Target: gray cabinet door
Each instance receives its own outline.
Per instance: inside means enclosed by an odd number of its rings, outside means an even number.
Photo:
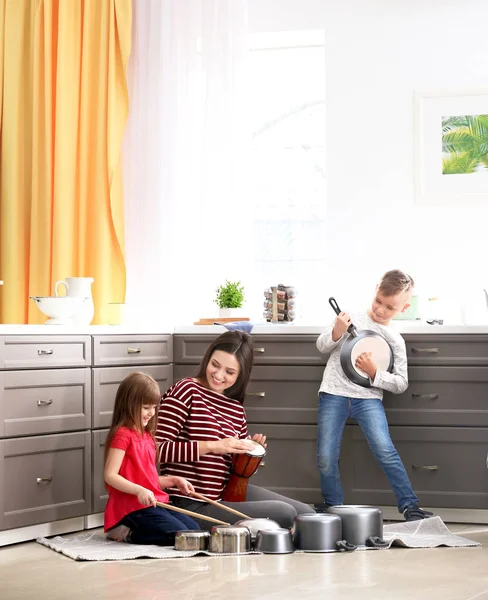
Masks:
[[[93,336],[93,346],[94,366],[137,365],[143,365],[171,363],[173,359],[173,344],[171,335],[106,335],[102,336]]]
[[[488,367],[438,367],[430,366],[418,367],[412,366],[409,370],[409,387],[403,394],[384,393],[384,405],[390,425],[416,425],[461,426],[488,427]]]
[[[42,335],[32,336],[23,335],[21,336],[0,336],[0,369],[32,369],[66,367],[87,367],[91,365],[91,336]]]
[[[319,353],[315,345],[318,335],[282,335],[253,335],[254,349],[254,363],[264,365],[325,365],[325,357]],[[174,362],[178,364],[199,364],[203,357],[209,345],[217,337],[212,335],[184,334],[174,336]]]
[[[125,367],[93,368],[93,428],[109,427],[112,421],[113,407],[118,386],[126,376],[135,371],[142,371],[153,377],[157,382],[162,393],[164,393],[171,384],[173,377],[173,369],[172,365],[163,365],[159,366],[147,365],[135,367]]]
[[[244,405],[246,411],[248,423],[292,424],[316,424],[317,420],[318,393],[323,373],[323,367],[305,366],[254,366],[248,387]],[[182,378],[195,376],[196,370],[195,365],[174,365],[174,380],[177,381]]]
[[[0,437],[8,437],[88,429],[91,425],[91,369],[56,369],[16,371],[0,371]]]
[[[92,513],[99,513],[104,511],[108,496],[104,481],[104,455],[105,443],[109,430],[104,428],[103,430],[93,431],[92,434],[92,451],[93,455],[92,486],[93,493],[92,502]]]
[[[487,462],[488,440],[488,428],[438,427],[404,427],[392,426],[390,430],[391,436],[408,473],[412,486],[422,505],[447,508],[488,509],[488,475]],[[396,499],[382,470],[376,462],[359,427],[354,425],[346,426],[341,457],[341,478],[343,483],[346,502],[356,504],[375,504],[396,506]]]
[[[320,502],[321,498],[319,478],[316,457],[316,448],[317,428],[310,425],[297,426],[293,425],[283,425],[253,424],[250,429],[250,433],[264,433],[267,437],[267,452],[256,474],[250,479],[250,483],[264,487],[283,495],[308,503]]]
[[[86,515],[90,513],[91,505],[91,437],[89,431],[72,433],[0,440],[0,529],[4,530]]]
[[[445,365],[449,366],[454,365],[479,366],[488,365],[488,335],[478,334],[458,334],[454,335],[444,334],[433,335],[419,334],[404,334],[409,366],[420,365]]]

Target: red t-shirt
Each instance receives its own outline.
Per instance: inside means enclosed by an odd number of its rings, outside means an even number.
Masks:
[[[124,427],[120,427],[115,434],[110,447],[124,450],[125,454],[119,472],[121,476],[132,482],[152,491],[158,501],[167,503],[169,499],[168,494],[162,491],[159,482],[156,464],[156,449],[154,440],[147,431],[142,437],[138,431]],[[126,493],[107,485],[109,496],[104,515],[104,530],[107,531],[119,523],[121,519],[130,513],[147,507],[139,503],[136,495]]]

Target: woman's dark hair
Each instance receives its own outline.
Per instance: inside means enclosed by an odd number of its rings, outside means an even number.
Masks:
[[[143,435],[144,431],[141,425],[141,410],[144,405],[159,405],[161,395],[159,387],[157,383],[150,375],[140,372],[133,372],[124,379],[119,386],[116,395],[111,427],[105,443],[105,461],[114,436],[118,429],[123,426],[136,430]],[[148,423],[144,430],[148,432],[154,437],[157,419],[157,414],[155,414]]]
[[[234,385],[224,391],[224,395],[239,401],[242,405],[244,402],[246,391],[252,369],[254,356],[253,349],[253,341],[251,335],[241,331],[234,330],[225,332],[213,341],[208,348],[199,368],[196,378],[202,381],[206,381],[206,370],[209,362],[212,356],[215,351],[222,351],[231,354],[235,356],[240,366],[240,372]]]

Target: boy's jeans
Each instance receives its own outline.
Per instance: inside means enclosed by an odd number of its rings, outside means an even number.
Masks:
[[[399,512],[403,513],[407,506],[418,504],[418,499],[412,489],[407,473],[398,453],[392,442],[382,401],[378,399],[356,399],[320,392],[319,397],[317,458],[320,475],[321,491],[326,505],[334,505],[343,504],[344,499],[339,470],[339,461],[340,447],[346,420],[350,417],[355,419],[363,432],[374,455],[383,469],[396,496]]]

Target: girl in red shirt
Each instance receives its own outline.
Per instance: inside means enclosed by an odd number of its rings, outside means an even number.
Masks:
[[[184,495],[190,495],[194,489],[192,484],[181,476],[158,476],[156,465],[156,447],[154,439],[156,424],[155,414],[161,395],[158,385],[152,377],[143,373],[135,372],[124,379],[117,391],[111,427],[105,445],[105,459],[104,478],[109,495],[104,515],[104,529],[110,539],[137,544],[173,545],[177,530],[199,529],[197,523],[189,516],[157,506],[155,502],[169,503],[169,495],[162,490],[167,487],[176,488]]]

